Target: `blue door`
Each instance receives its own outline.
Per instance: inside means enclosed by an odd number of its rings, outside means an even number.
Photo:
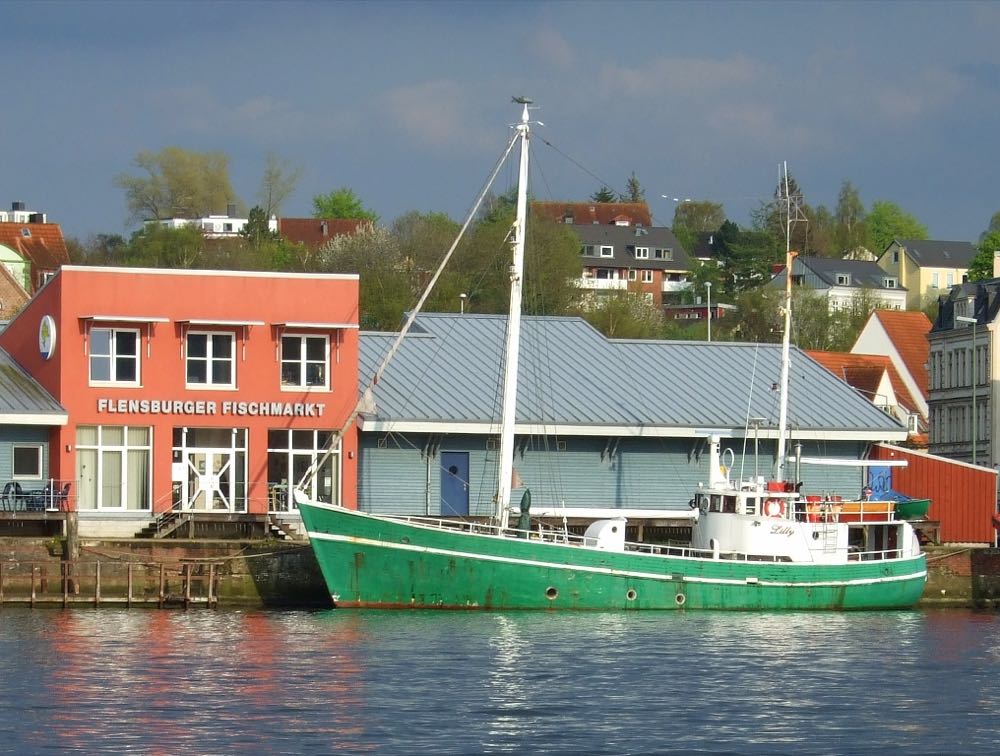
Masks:
[[[441,516],[465,516],[469,514],[469,452],[441,452]]]

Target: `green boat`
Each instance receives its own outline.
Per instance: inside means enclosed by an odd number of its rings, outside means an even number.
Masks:
[[[787,415],[788,345],[792,253],[788,256],[778,462],[773,481],[733,482],[720,460],[720,437],[711,434],[708,484],[700,487],[691,500],[692,542],[688,545],[626,543],[626,518],[596,516],[582,536],[530,527],[530,511],[523,512],[518,527],[510,527],[518,348],[524,244],[529,123],[527,102],[519,99],[525,107],[506,154],[520,141],[521,149],[517,218],[511,233],[513,252],[511,296],[505,352],[496,512],[489,523],[372,514],[308,499],[308,475],[295,491],[297,505],[335,606],[376,608],[629,610],[706,609],[745,610],[843,610],[911,607],[921,597],[926,579],[926,564],[913,529],[889,502],[845,502],[800,495],[795,486],[783,481],[784,437]],[[373,377],[377,382],[420,309],[417,305]],[[370,389],[339,433],[340,438],[371,400]],[[323,466],[321,458],[309,474]]]
[[[930,499],[905,499],[895,502],[897,516],[906,520],[921,520],[926,518],[930,504]]]

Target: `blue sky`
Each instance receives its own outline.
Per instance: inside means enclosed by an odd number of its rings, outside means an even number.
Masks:
[[[0,49],[4,50],[6,107],[0,122],[0,207],[19,199],[61,225],[67,236],[128,232],[124,199],[114,181],[141,151],[171,146],[229,154],[232,182],[241,200],[252,206],[268,152],[302,168],[300,186],[282,209],[285,216],[309,216],[313,195],[348,185],[387,223],[408,210],[441,211],[461,220],[519,116],[510,95],[529,95],[542,107],[535,115],[544,122],[533,152],[533,192],[538,199],[584,200],[604,182],[621,191],[633,170],[646,192],[655,220],[669,226],[674,204],[660,196],[721,201],[731,219],[747,225],[749,210],[772,193],[780,163],[785,160],[811,203],[833,207],[843,180],[851,180],[865,202],[892,200],[926,224],[932,238],[976,240],[1000,205],[997,148],[1000,138],[1000,3],[642,2],[408,2],[404,3],[64,2],[0,3]]]

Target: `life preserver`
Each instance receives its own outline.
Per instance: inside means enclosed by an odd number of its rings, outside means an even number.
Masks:
[[[783,517],[785,512],[785,502],[781,499],[775,498],[765,499],[762,508],[762,515],[769,517]]]

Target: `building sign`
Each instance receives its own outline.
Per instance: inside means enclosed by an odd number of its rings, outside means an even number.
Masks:
[[[233,401],[175,400],[123,399],[99,398],[97,402],[97,413],[122,414],[204,415],[244,416],[299,417],[321,417],[325,410],[325,403],[276,402],[262,401]]]
[[[53,317],[49,315],[46,315],[41,318],[38,337],[39,349],[41,356],[46,360],[50,359],[54,353],[56,342],[56,326]]]

